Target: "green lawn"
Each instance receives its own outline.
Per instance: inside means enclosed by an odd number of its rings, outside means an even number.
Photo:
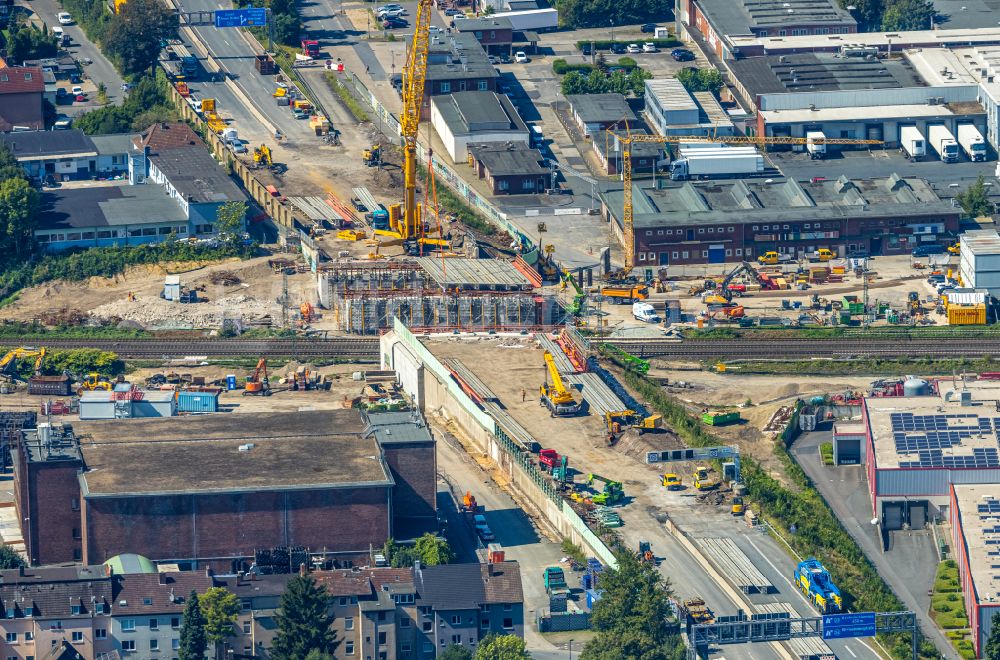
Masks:
[[[961,591],[957,563],[953,560],[945,560],[939,564],[936,575],[933,589],[930,612],[937,625],[943,629],[961,657],[974,660],[975,656],[969,634],[969,624]]]

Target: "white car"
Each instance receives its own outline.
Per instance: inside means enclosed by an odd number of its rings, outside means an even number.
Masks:
[[[376,10],[377,15],[386,11],[393,11],[404,12],[403,7],[399,4],[395,3],[391,3],[378,7]]]
[[[642,50],[641,47],[637,44],[632,43],[627,46],[627,53],[632,54],[637,54],[643,51]]]
[[[444,31],[439,27],[434,25],[432,25],[428,27],[428,33],[431,34],[440,34]]]
[[[659,52],[655,44],[651,42],[645,42],[642,47],[642,52],[647,53],[652,53]]]
[[[85,93],[82,87],[82,86],[77,85],[72,87],[71,92],[72,95],[75,96],[81,95]]]
[[[73,22],[72,16],[66,12],[61,12],[57,14],[58,22],[62,25],[71,25]]]
[[[526,53],[522,51],[515,52],[514,61],[517,63],[527,63],[530,61]]]

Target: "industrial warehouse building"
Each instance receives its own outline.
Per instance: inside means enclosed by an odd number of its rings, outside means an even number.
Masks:
[[[918,530],[932,517],[948,518],[952,484],[1000,484],[1000,419],[997,415],[997,404],[1000,400],[1000,381],[954,382],[948,379],[937,382],[938,394],[915,396],[872,398],[865,398],[862,405],[862,420],[865,426],[865,464],[873,512],[884,531],[901,530],[904,524]]]
[[[809,181],[749,179],[664,185],[633,181],[634,245],[637,266],[728,262],[749,260],[771,249],[798,257],[823,246],[844,255],[855,250],[866,250],[872,255],[903,254],[922,244],[938,244],[958,232],[961,210],[940,199],[927,180],[892,175],[888,178],[859,180],[846,179]],[[601,194],[603,216],[611,221],[613,234],[622,242],[623,190],[614,190]]]
[[[665,136],[700,136],[723,137],[736,135],[736,126],[711,92],[701,92],[689,93],[677,78],[658,78],[645,81],[645,115],[651,127],[659,134]]]
[[[27,432],[14,452],[16,505],[31,563],[100,562],[125,551],[194,568],[210,567],[227,571],[244,569],[274,548],[297,548],[346,562],[365,557],[388,538],[405,538],[436,529],[434,440],[421,417],[364,415],[352,409],[96,421],[40,426]]]
[[[926,136],[929,125],[942,124],[954,134],[959,124],[970,123],[985,132],[988,113],[981,102],[979,85],[973,81],[965,84],[928,84],[907,59],[884,60],[879,58],[825,53],[806,53],[747,58],[726,63],[734,79],[734,88],[757,116],[756,135],[804,138],[807,132],[820,131],[828,138],[883,141],[887,147],[899,147],[901,128],[913,125]],[[829,150],[881,147],[828,145]],[[928,148],[928,158],[935,157]]]
[[[467,163],[468,144],[502,143],[522,143],[529,146],[529,130],[508,97],[489,91],[465,91],[434,97],[431,101],[431,122],[454,163]]]
[[[780,2],[755,0],[681,0],[677,3],[678,17],[684,24],[697,32],[719,58],[735,57],[740,52],[734,45],[737,37],[781,37],[801,35],[837,35],[857,32],[857,21],[834,0],[784,0]]]
[[[997,559],[1000,548],[1000,494],[997,483],[985,485],[952,485],[950,495],[950,520],[952,528],[952,554],[956,558],[976,656],[981,658],[993,625],[993,618],[1000,613],[1000,564]]]

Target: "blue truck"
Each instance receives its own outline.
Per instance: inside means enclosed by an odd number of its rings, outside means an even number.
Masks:
[[[799,563],[796,568],[794,574],[795,583],[806,596],[821,613],[828,614],[842,612],[842,599],[840,591],[833,581],[828,571],[818,559],[810,558]]]

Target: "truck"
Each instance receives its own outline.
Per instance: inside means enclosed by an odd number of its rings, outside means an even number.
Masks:
[[[923,135],[916,126],[905,126],[900,128],[900,147],[902,152],[912,161],[917,161],[923,158],[926,154],[926,142]]]
[[[653,308],[649,303],[641,302],[634,302],[632,308],[633,317],[638,320],[649,323],[659,323],[661,319],[655,312]]]
[[[826,153],[826,135],[821,131],[808,131],[806,134],[807,143],[806,144],[806,149],[811,159],[817,160],[825,157]]]
[[[640,284],[631,285],[627,284],[621,284],[617,285],[606,285],[601,290],[601,294],[611,302],[619,304],[640,301],[647,299],[649,295],[648,287],[644,285]]]
[[[834,252],[827,248],[820,248],[808,254],[808,260],[822,262],[833,260],[836,256]]]
[[[320,52],[319,47],[319,42],[316,40],[311,40],[303,39],[301,42],[302,54],[314,59],[319,57]]]
[[[170,59],[175,59],[180,62],[182,73],[186,79],[193,79],[197,77],[199,66],[198,59],[190,53],[186,47],[182,44],[177,44],[170,46],[174,56]]]
[[[819,611],[824,614],[828,614],[840,612],[842,608],[842,598],[839,590],[834,583],[828,571],[818,559],[810,558],[799,563],[794,572],[794,580],[800,589]]]
[[[493,14],[491,18],[507,18],[511,23],[513,30],[518,31],[527,30],[538,31],[555,30],[558,26],[558,11],[553,8],[542,9],[504,12]]]
[[[972,124],[960,124],[957,128],[957,135],[958,143],[971,161],[980,162],[986,160],[987,152],[985,141],[980,131]]]
[[[566,581],[564,572],[562,568],[557,566],[545,567],[543,575],[544,585],[547,595],[569,594],[570,590]]]
[[[774,265],[785,262],[790,262],[794,260],[792,255],[775,251],[768,251],[758,257],[757,261],[762,265]]]
[[[942,124],[933,124],[928,126],[928,141],[930,145],[938,154],[941,161],[948,163],[957,162],[959,155],[959,149],[958,144],[950,130]]]
[[[670,163],[670,178],[674,181],[681,181],[693,178],[739,176],[749,176],[762,174],[765,169],[763,157],[758,153],[734,153],[728,149],[729,153],[720,153],[713,150],[683,151],[682,157]]]
[[[561,457],[557,451],[553,449],[541,449],[539,453],[539,462],[542,470],[547,469],[552,470],[558,467],[561,461]]]
[[[255,56],[255,69],[262,75],[272,75],[277,73],[277,66],[273,59],[270,55],[265,53],[265,54]]]

